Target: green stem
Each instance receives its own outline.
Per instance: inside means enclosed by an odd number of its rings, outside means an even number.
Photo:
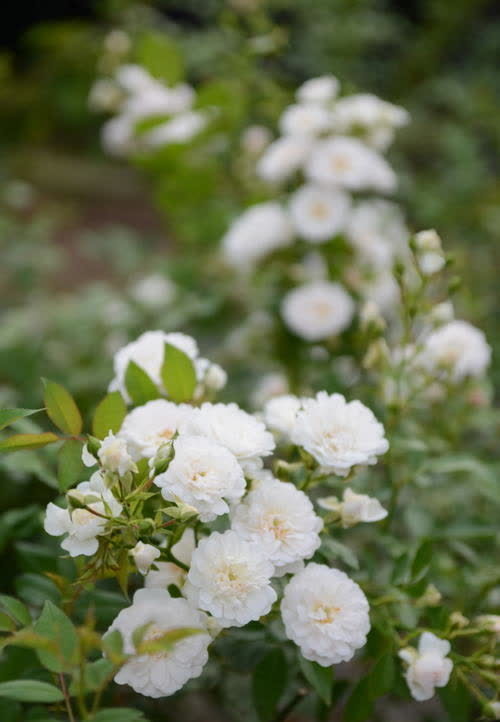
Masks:
[[[64,697],[69,722],[76,722],[73,711],[70,698],[67,687],[66,682],[64,675],[60,672],[59,677],[60,686]]]

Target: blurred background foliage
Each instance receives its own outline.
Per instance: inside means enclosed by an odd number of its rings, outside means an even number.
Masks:
[[[334,73],[347,91],[373,92],[410,110],[413,122],[399,134],[390,158],[402,180],[398,196],[414,228],[437,227],[447,249],[456,254],[457,268],[465,283],[458,314],[482,327],[494,349],[493,382],[500,382],[500,336],[496,315],[500,298],[500,183],[498,172],[500,153],[500,6],[493,0],[417,0],[400,3],[381,0],[167,0],[140,3],[123,0],[82,2],[10,5],[8,22],[1,23],[4,48],[0,55],[0,257],[0,404],[37,408],[41,397],[40,376],[51,377],[70,387],[84,410],[91,410],[110,377],[112,351],[147,328],[182,329],[197,336],[205,353],[217,361],[217,340],[225,329],[243,322],[244,302],[227,296],[211,253],[234,214],[259,194],[239,168],[239,144],[242,130],[257,122],[275,129],[277,117],[298,84],[313,76]],[[110,70],[103,62],[103,42],[113,28],[123,28],[135,41],[146,35],[168,38],[170,65],[197,88],[201,104],[220,107],[209,133],[188,149],[171,148],[153,159],[113,160],[103,154],[98,136],[104,117],[89,110],[88,96],[95,79]],[[0,493],[0,546],[4,590],[13,591],[15,570],[22,570],[15,587],[18,594],[33,603],[58,593],[41,571],[52,568],[64,574],[64,560],[55,560],[54,544],[41,534],[41,507],[54,496],[54,465],[27,451],[22,457],[4,457],[0,463],[0,475],[9,480]],[[176,302],[158,308],[143,304],[134,293],[134,284],[152,273],[164,273],[176,286]],[[14,650],[0,666],[0,680],[30,669],[30,653]],[[99,608],[116,614],[117,597],[103,590]],[[5,707],[1,720],[20,720],[18,708]],[[17,430],[35,430],[36,422],[24,420]],[[494,433],[483,442],[490,454]],[[236,386],[244,374],[235,368]]]

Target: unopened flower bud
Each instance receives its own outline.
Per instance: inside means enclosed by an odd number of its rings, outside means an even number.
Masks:
[[[145,544],[140,540],[130,552],[131,555],[134,559],[134,561],[139,572],[144,575],[147,574],[152,564],[161,554],[160,550],[149,544]]]
[[[417,599],[416,604],[419,607],[430,607],[437,606],[441,602],[442,596],[438,589],[432,584],[429,584],[422,595]]]

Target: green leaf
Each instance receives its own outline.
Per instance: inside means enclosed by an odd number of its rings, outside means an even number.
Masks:
[[[333,677],[333,667],[324,667],[315,662],[310,661],[299,655],[299,662],[303,675],[324,703],[330,707],[332,697]]]
[[[0,430],[14,423],[18,420],[25,417],[35,414],[43,409],[36,409],[36,410],[16,408],[10,408],[8,409],[0,409]]]
[[[9,452],[40,448],[60,440],[58,436],[51,432],[45,432],[38,434],[16,434],[0,441],[0,452]]]
[[[189,356],[172,344],[165,343],[164,359],[161,370],[161,375],[164,386],[170,399],[175,402],[179,403],[191,400],[197,383],[196,372],[192,361]]]
[[[155,639],[151,639],[143,638],[150,624],[150,622],[134,631],[133,638],[134,645],[138,654],[155,654],[159,652],[169,651],[181,640],[191,636],[202,634],[204,630],[197,628],[181,628],[171,629]]]
[[[471,695],[465,686],[455,673],[452,676],[446,687],[438,689],[437,692],[448,716],[449,722],[469,722],[471,718]]]
[[[393,684],[395,673],[395,666],[394,655],[390,652],[389,652],[379,657],[372,668],[369,675],[371,694],[374,698],[379,697],[389,692]]]
[[[373,708],[373,699],[371,693],[369,677],[365,677],[358,682],[352,691],[344,710],[344,722],[363,722],[371,716]]]
[[[57,649],[56,653],[44,650],[36,650],[41,664],[51,671],[58,673],[66,671],[74,665],[78,646],[78,637],[74,625],[64,612],[57,607],[50,601],[46,601],[40,616],[33,626],[35,632],[55,642]]]
[[[67,390],[59,384],[48,380],[44,380],[44,400],[48,416],[57,427],[65,433],[75,435],[80,434],[83,424],[81,415],[73,398]]]
[[[0,595],[0,603],[14,619],[23,625],[27,625],[31,624],[31,617],[28,609],[24,603],[10,596],[4,595]]]
[[[184,76],[184,68],[183,59],[176,43],[164,33],[149,32],[143,34],[139,39],[136,48],[137,56],[139,64],[146,68],[152,75],[164,81],[169,85],[175,84],[181,81]]]
[[[0,631],[12,631],[16,628],[16,624],[12,617],[5,613],[0,611]]]
[[[432,560],[433,552],[433,542],[425,538],[421,543],[417,549],[412,561],[411,572],[411,577],[412,583],[419,581],[427,574]]]
[[[326,556],[329,561],[338,558],[348,566],[354,569],[359,569],[359,562],[356,555],[351,548],[330,537],[324,537],[322,540],[322,548],[321,550]]]
[[[114,708],[112,709],[102,709],[97,714],[90,718],[90,722],[146,722],[146,718],[144,717],[143,713],[138,710],[127,708]]]
[[[124,645],[123,638],[119,630],[116,629],[105,635],[102,640],[102,645],[103,651],[113,663],[118,664],[123,660],[123,649]]]
[[[24,702],[31,702],[48,703],[61,702],[64,698],[62,692],[54,685],[35,680],[15,680],[0,683],[0,697],[3,697]]]
[[[287,667],[285,655],[281,649],[275,648],[268,652],[255,667],[252,683],[253,698],[256,711],[261,722],[268,722],[275,717],[278,704],[286,686],[287,676]]]
[[[117,433],[120,429],[127,412],[127,407],[119,391],[115,391],[108,394],[98,405],[95,411],[92,423],[92,434],[99,439],[105,438],[109,432]]]
[[[83,677],[84,687],[86,692],[95,691],[113,674],[114,664],[108,659],[103,658],[92,662],[88,662],[84,665],[83,672]],[[69,689],[71,695],[77,695],[80,688],[79,672],[74,677]]]
[[[77,482],[82,480],[82,474],[84,467],[81,459],[82,449],[82,443],[75,440],[67,440],[61,447],[58,453],[58,476],[59,488],[63,493]]]
[[[125,375],[125,384],[127,391],[135,405],[142,405],[159,397],[159,391],[153,381],[144,370],[133,361],[129,361]]]

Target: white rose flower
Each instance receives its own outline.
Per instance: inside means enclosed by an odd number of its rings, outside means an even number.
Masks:
[[[337,94],[339,87],[339,81],[332,75],[326,75],[310,79],[302,84],[298,89],[296,93],[297,99],[302,103],[313,103],[324,104],[334,99]]]
[[[52,503],[48,503],[44,524],[44,529],[49,535],[56,536],[67,535],[61,543],[61,547],[73,557],[81,555],[90,556],[97,551],[99,544],[97,537],[105,531],[108,516],[115,517],[119,516],[122,510],[122,506],[115,498],[110,490],[105,487],[101,474],[97,471],[88,482],[83,482],[77,485],[76,490],[79,498],[83,499],[88,508],[63,509]]]
[[[294,104],[287,107],[283,113],[279,121],[279,126],[283,135],[301,135],[314,137],[325,131],[330,127],[331,119],[331,113],[319,104],[307,104]]]
[[[281,612],[287,637],[296,643],[304,657],[325,667],[350,660],[358,649],[365,644],[370,627],[368,602],[360,587],[341,571],[311,562],[303,570],[293,577],[286,587],[281,604]]]
[[[419,641],[418,650],[412,647],[408,647],[399,651],[399,656],[408,665],[405,676],[412,695],[418,702],[433,698],[436,687],[444,687],[448,682],[454,664],[447,656],[450,651],[450,643],[446,640],[442,640],[432,633],[423,632]]]
[[[348,195],[340,190],[308,184],[301,187],[292,195],[289,207],[291,217],[298,235],[312,243],[321,243],[327,241],[343,230],[348,218],[350,207],[350,199]]]
[[[105,470],[123,476],[129,472],[137,472],[137,467],[128,450],[126,440],[115,435],[110,431],[103,440],[97,454],[100,463]]]
[[[193,411],[193,407],[186,404],[178,405],[163,399],[156,399],[132,410],[125,418],[119,431],[118,436],[127,442],[127,447],[134,461],[138,461],[142,458],[152,459],[163,445],[171,441],[178,431],[179,427]]]
[[[358,140],[353,138],[340,136],[316,142],[306,167],[306,174],[309,179],[320,184],[338,186],[355,191],[372,189],[382,192],[391,192],[395,189],[397,182],[395,173],[382,156]]]
[[[128,684],[139,694],[156,698],[171,695],[182,687],[188,680],[199,676],[208,659],[208,649],[211,639],[206,630],[206,618],[183,599],[173,599],[166,591],[158,589],[141,589],[135,593],[132,605],[121,611],[108,629],[107,633],[117,630],[122,634],[125,654],[134,654],[136,650],[132,638],[135,630],[146,624],[150,624],[144,636],[144,640],[153,640],[160,637],[168,631],[181,628],[199,628],[203,632],[182,639],[167,651],[134,656],[119,670],[114,679],[119,684]]]
[[[264,257],[277,249],[287,246],[291,243],[293,236],[293,228],[287,213],[278,202],[267,202],[254,205],[243,212],[230,227],[222,240],[222,248],[225,259],[232,266],[241,270],[248,270]]]
[[[275,569],[258,544],[243,539],[233,531],[229,530],[222,534],[215,532],[208,537],[200,541],[192,556],[191,565],[184,588],[187,598],[193,605],[210,613],[222,627],[236,626],[240,627],[268,613],[277,597],[269,581]]]
[[[260,544],[267,557],[275,566],[278,576],[282,567],[310,558],[321,544],[319,534],[323,526],[322,520],[315,514],[312,503],[304,492],[297,489],[293,484],[274,480],[261,483],[249,492],[242,503],[235,508],[231,518],[231,528],[242,537]]]
[[[242,465],[252,461],[271,454],[276,446],[272,435],[258,419],[239,408],[236,404],[204,403],[201,407],[195,408],[182,425],[180,430],[182,435],[205,436],[230,450]]]
[[[295,288],[284,297],[281,307],[281,314],[287,326],[297,335],[308,341],[319,341],[339,334],[350,325],[355,311],[355,305],[353,300],[340,284],[326,281],[313,281]]]
[[[301,399],[290,394],[273,397],[264,405],[263,415],[266,426],[272,430],[281,434],[285,437],[289,437],[295,422],[297,414],[301,406]]]
[[[154,588],[167,589],[169,585],[173,584],[182,590],[187,572],[181,567],[173,562],[160,562],[155,563],[157,568],[149,571],[145,578],[145,587],[150,588]],[[190,566],[192,554],[195,548],[195,536],[192,528],[187,528],[178,542],[172,546],[171,551],[172,555],[180,562],[187,566]]]
[[[130,94],[122,106],[123,113],[134,118],[135,122],[144,118],[166,115],[174,115],[174,119],[183,115],[190,115],[189,111],[194,99],[194,90],[189,86],[182,83],[169,89],[151,77],[149,84],[140,91]]]
[[[109,386],[110,391],[119,390],[126,401],[130,401],[125,385],[125,375],[129,362],[133,361],[146,372],[158,387],[162,389],[161,370],[164,358],[164,350],[166,342],[175,346],[194,360],[198,355],[198,348],[196,342],[192,337],[179,332],[167,333],[160,331],[146,331],[134,341],[121,348],[114,356],[114,371],[115,375]]]
[[[134,548],[130,552],[130,553],[134,560],[136,567],[141,574],[146,575],[154,561],[161,555],[160,550],[150,544],[145,544],[141,541],[138,541]]]
[[[384,435],[384,427],[376,418],[371,410],[357,400],[349,402],[340,394],[329,395],[325,392],[319,392],[314,399],[303,399],[302,408],[298,413],[291,437],[292,441],[312,455],[323,469],[343,476],[347,475],[353,466],[376,464],[377,456],[385,453],[390,446]]]
[[[312,140],[306,136],[300,135],[289,135],[277,139],[268,145],[257,164],[256,169],[258,177],[269,183],[280,183],[288,179],[301,168],[302,168],[308,157],[312,147]]]
[[[174,443],[175,454],[166,471],[155,478],[154,483],[161,488],[162,495],[166,500],[179,501],[195,508],[203,522],[211,521],[220,515],[227,513],[229,509],[226,500],[232,503],[237,502],[245,492],[245,480],[243,472],[234,455],[225,447],[207,437],[181,435]]]
[[[376,498],[371,497],[367,495],[355,493],[352,489],[348,488],[344,490],[342,502],[335,496],[321,498],[318,501],[319,506],[329,511],[335,512],[339,514],[343,528],[348,528],[353,526],[360,522],[375,522],[383,519],[387,516],[387,512]]]
[[[406,125],[409,121],[409,114],[405,109],[387,102],[371,94],[355,94],[340,99],[335,103],[332,113],[332,126],[338,133],[363,132],[365,141],[379,150],[385,151],[394,138],[394,129]]]
[[[428,335],[423,344],[423,348],[418,360],[420,364],[430,372],[447,371],[454,382],[458,382],[468,377],[478,377],[483,375],[491,360],[491,349],[483,332],[464,320],[454,320],[440,327]]]
[[[139,93],[147,89],[156,84],[156,82],[148,72],[143,67],[136,64],[126,64],[120,66],[115,73],[115,77],[119,85],[126,91],[131,94]]]
[[[175,297],[176,291],[175,284],[169,279],[159,274],[152,274],[136,281],[131,288],[131,295],[135,301],[148,308],[156,310],[171,303]]]
[[[376,269],[385,270],[390,270],[395,258],[406,254],[409,232],[405,224],[403,216],[398,206],[388,201],[378,199],[374,200],[361,201],[354,206],[346,227],[346,236],[360,257],[361,261]]]

